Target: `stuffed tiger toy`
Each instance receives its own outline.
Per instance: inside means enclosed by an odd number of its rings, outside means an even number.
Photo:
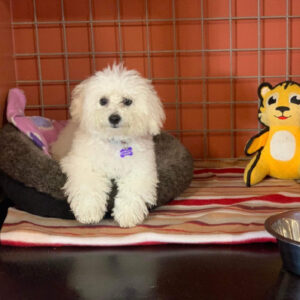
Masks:
[[[247,144],[245,150],[246,155],[255,155],[246,168],[244,174],[244,180],[247,186],[251,186],[261,181],[268,175],[272,177],[283,179],[296,179],[300,178],[300,85],[292,81],[286,81],[273,86],[268,83],[262,83],[258,89],[258,94],[260,101],[260,105],[258,113],[259,120],[265,127],[261,132],[251,138]]]

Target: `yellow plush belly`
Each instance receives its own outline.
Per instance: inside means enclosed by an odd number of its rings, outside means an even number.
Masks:
[[[300,136],[293,131],[285,130],[279,130],[274,132],[270,132],[270,137],[269,135],[268,141],[262,152],[262,159],[267,161],[269,166],[269,175],[274,177],[288,179],[299,178],[300,156],[300,150],[297,141],[299,141]]]

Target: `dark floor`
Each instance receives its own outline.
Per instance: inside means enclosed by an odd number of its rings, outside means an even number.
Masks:
[[[257,244],[255,245],[227,246],[178,246],[172,245],[144,247],[110,248],[64,248],[50,249],[1,247],[0,252],[0,299],[148,299],[271,299],[298,299],[293,297],[289,298],[276,298],[275,295],[291,293],[290,287],[294,286],[297,292],[297,278],[281,270],[281,264],[276,245],[268,244]]]
[[[0,247],[0,299],[44,299],[152,299],[242,299],[300,299],[300,279],[293,275],[281,269],[281,261],[276,244],[258,244],[227,246],[187,246],[174,245],[135,247],[108,248],[28,248]],[[0,214],[4,212],[6,207],[0,207]]]

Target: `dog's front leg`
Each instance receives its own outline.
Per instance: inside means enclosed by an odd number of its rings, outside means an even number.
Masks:
[[[132,227],[143,222],[145,218],[149,213],[147,205],[152,206],[156,204],[157,198],[157,193],[156,188],[158,183],[158,179],[156,169],[151,168],[149,171],[147,167],[143,169],[139,167],[133,170],[128,176],[121,178],[118,182],[118,193],[115,199],[113,214],[114,218],[119,224],[122,227]]]
[[[65,193],[68,197],[68,201],[73,212],[76,218],[79,222],[88,224],[97,223],[102,219],[106,211],[108,195],[111,190],[111,181],[99,170],[94,170],[91,162],[87,159],[76,156],[69,155],[63,159],[61,163],[63,171],[67,176],[67,180],[64,187]]]

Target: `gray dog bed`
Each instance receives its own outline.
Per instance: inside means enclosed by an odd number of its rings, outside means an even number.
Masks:
[[[17,208],[40,216],[70,219],[74,218],[62,190],[66,177],[61,171],[57,162],[47,156],[27,137],[12,125],[6,124],[0,131],[0,186],[4,194],[13,204]],[[158,172],[160,181],[157,192],[158,201],[157,206],[162,205],[173,199],[186,189],[189,185],[192,179],[193,171],[193,161],[191,155],[181,143],[174,137],[166,133],[162,133],[154,138]],[[108,210],[108,216],[113,206],[114,198],[117,192],[117,187],[114,183],[109,199]]]

